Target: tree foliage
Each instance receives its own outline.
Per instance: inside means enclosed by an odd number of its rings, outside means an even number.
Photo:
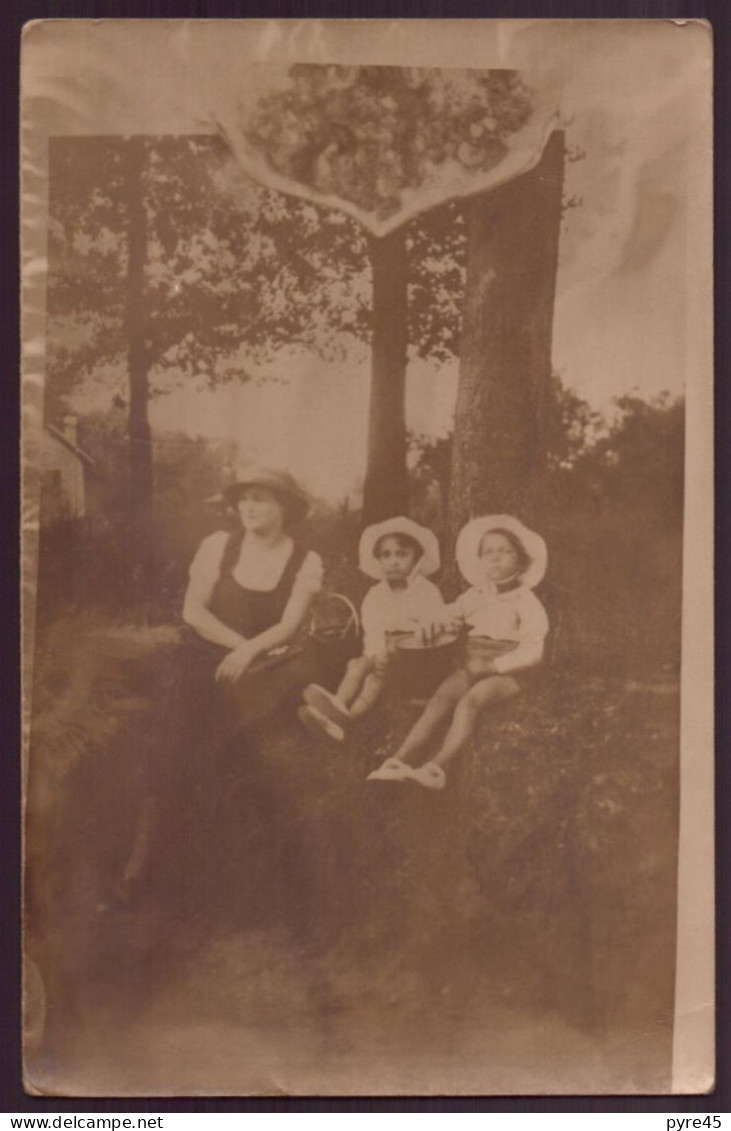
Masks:
[[[548,478],[554,488],[571,496],[572,502],[604,500],[608,504],[651,512],[662,522],[676,522],[682,517],[683,490],[685,411],[684,400],[666,392],[648,400],[632,393],[616,398],[607,414],[598,411],[554,373],[551,380],[548,417]],[[445,499],[451,474],[453,435],[436,438],[412,434],[410,440],[412,479],[418,497],[425,483],[437,483]]]
[[[627,394],[615,399],[616,415],[610,426],[575,462],[575,467],[580,476],[598,481],[604,494],[618,504],[640,510],[654,521],[678,523],[682,521],[683,501],[685,418],[685,399],[665,393],[646,400],[636,394]]]
[[[353,264],[359,264],[359,233],[343,218],[251,184],[232,183],[229,156],[217,138],[146,138],[143,191],[147,230],[147,254],[144,275],[146,311],[145,342],[151,370],[153,394],[169,387],[171,380],[202,375],[211,383],[249,376],[238,354],[242,344],[253,359],[266,359],[282,344],[334,351],[341,335],[361,331],[365,303]],[[123,362],[125,349],[125,274],[127,266],[127,217],[130,201],[125,175],[125,139],[74,138],[55,141],[51,174],[49,273],[49,392],[53,397],[67,393],[80,378],[97,376],[108,383],[110,366]]]
[[[268,361],[283,347],[306,348],[330,359],[343,359],[372,337],[371,272],[364,233],[351,217],[260,187],[236,170],[223,144],[214,137],[145,139],[144,186],[148,236],[145,272],[146,340],[153,397],[185,379],[211,384],[249,377],[246,360]],[[113,138],[55,139],[52,146],[49,238],[48,343],[48,397],[53,404],[82,382],[99,382],[109,389],[116,373],[118,394],[124,395],[128,188],[125,179],[125,140]],[[409,354],[444,361],[457,354],[464,273],[464,227],[460,205],[452,202],[413,221],[407,231],[409,282]]]
[[[439,362],[447,362],[459,355],[463,297],[465,284],[466,237],[463,204],[459,201],[451,201],[424,214],[410,223],[406,230],[406,245],[409,263],[408,305],[410,353],[412,357],[431,358]]]
[[[591,449],[606,425],[602,415],[591,407],[589,403],[563,382],[559,374],[552,373],[547,418],[548,465],[550,470],[569,469]]]
[[[299,64],[291,67],[289,87],[263,96],[245,131],[248,142],[263,154],[276,172],[325,194],[335,194],[384,220],[400,210],[404,192],[420,190],[437,168],[451,163],[458,168],[484,172],[498,164],[507,152],[506,139],[525,124],[531,113],[531,93],[514,71],[456,72],[422,68]]]

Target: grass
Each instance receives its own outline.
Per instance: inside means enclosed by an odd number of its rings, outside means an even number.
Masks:
[[[662,1090],[667,1086],[672,1031],[678,795],[679,534],[613,514],[586,525],[560,515],[546,533],[552,547],[552,587],[544,595],[553,623],[549,665],[541,684],[482,720],[471,755],[463,759],[443,794],[364,784],[367,771],[397,747],[417,708],[394,699],[362,721],[345,750],[325,746],[284,717],[205,765],[195,789],[170,790],[175,819],[156,847],[153,871],[136,904],[117,908],[111,898],[148,785],[150,763],[166,739],[155,730],[156,713],[173,660],[178,629],[165,623],[152,626],[123,613],[65,608],[41,623],[35,660],[27,825],[26,940],[45,989],[46,1037],[34,1040],[34,1070],[41,1083],[82,1073],[80,1086],[117,1087],[122,1063],[131,1092],[154,1089],[188,1065],[181,1085],[238,1092],[253,1078],[271,1082],[280,1069],[254,1055],[284,1056],[312,1086],[370,1081],[372,1091],[417,1089],[425,1059],[438,1054],[440,1067],[429,1078],[457,1091],[489,1046],[496,1071],[486,1090],[531,1090],[513,1064],[531,1064],[536,1091],[578,1090],[586,1080],[605,1091]],[[358,601],[364,584],[353,568],[354,526],[349,553],[331,530],[329,583]]]

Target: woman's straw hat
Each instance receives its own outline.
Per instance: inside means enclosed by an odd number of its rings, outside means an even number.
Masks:
[[[537,586],[544,577],[547,566],[547,547],[542,537],[529,529],[515,517],[507,515],[490,515],[473,519],[465,525],[458,536],[455,553],[458,566],[465,580],[471,585],[479,587],[485,583],[484,571],[481,566],[479,553],[482,540],[488,532],[496,530],[506,530],[513,534],[520,543],[529,560],[529,566],[521,573],[521,582],[529,588]]]
[[[287,523],[293,525],[303,520],[309,510],[309,500],[292,475],[283,470],[255,465],[249,465],[238,469],[234,478],[213,501],[219,501],[231,506],[235,506],[242,491],[248,487],[257,486],[269,489],[281,500],[286,512]]]
[[[383,579],[383,570],[375,554],[376,546],[380,539],[387,535],[401,534],[412,538],[421,548],[423,552],[415,566],[414,572],[429,576],[440,568],[440,554],[438,540],[431,530],[406,517],[398,516],[367,527],[361,536],[359,548],[359,568],[367,575],[378,580]]]

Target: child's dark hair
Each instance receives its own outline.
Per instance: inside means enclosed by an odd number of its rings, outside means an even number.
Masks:
[[[490,534],[498,534],[504,537],[510,544],[518,556],[519,574],[523,574],[527,570],[531,563],[531,559],[519,538],[511,531],[505,528],[495,527],[485,531],[480,542],[479,552],[481,555],[482,549],[482,544],[486,536]]]
[[[395,532],[390,532],[382,535],[377,539],[373,549],[373,553],[377,560],[380,556],[382,543],[388,538],[394,538],[401,549],[408,549],[415,553],[417,561],[423,556],[423,549],[420,543],[413,537],[407,533]]]

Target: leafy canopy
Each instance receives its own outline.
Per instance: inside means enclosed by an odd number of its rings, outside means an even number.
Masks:
[[[249,377],[239,351],[245,343],[247,358],[263,361],[284,345],[337,353],[342,335],[363,333],[369,293],[361,273],[365,261],[362,234],[341,215],[321,210],[246,181],[233,184],[230,157],[218,138],[136,138],[145,151],[140,185],[130,187],[128,139],[79,138],[56,140],[52,157],[49,250],[49,395],[64,396],[80,379],[109,381],[109,367],[123,365],[128,345],[126,322],[129,220],[132,192],[140,192],[144,204],[146,251],[142,282],[146,313],[144,337],[153,393],[164,391],[181,378],[201,377],[210,384]]]
[[[530,92],[514,70],[450,71],[420,68],[299,64],[290,68],[288,88],[264,95],[243,130],[249,144],[261,153],[276,172],[324,194],[335,194],[384,220],[395,214],[401,206],[403,193],[423,187],[438,169],[451,165],[457,169],[484,172],[496,166],[507,154],[506,139],[526,123],[532,111]]]
[[[144,333],[152,396],[168,390],[184,379],[212,384],[250,377],[248,362],[268,361],[284,348],[306,348],[331,359],[347,360],[359,344],[369,344],[371,331],[371,284],[367,237],[351,217],[259,186],[239,171],[218,138],[202,136],[134,139],[144,147],[140,184],[146,228],[146,258],[142,282],[146,315]],[[48,395],[55,401],[80,383],[99,382],[109,389],[115,373],[122,393],[128,340],[126,322],[130,188],[128,138],[67,138],[52,142],[49,243],[48,338]],[[464,272],[464,228],[460,205],[450,203],[410,222],[406,230],[411,355],[445,360],[457,353]]]

